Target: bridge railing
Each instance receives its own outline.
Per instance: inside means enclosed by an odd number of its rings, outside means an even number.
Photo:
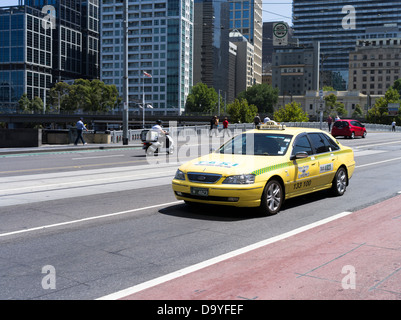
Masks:
[[[208,135],[210,131],[210,125],[196,125],[194,126],[181,126],[173,127],[169,128],[172,134],[185,136],[198,135],[196,136],[204,135]],[[365,126],[368,132],[386,132],[391,131],[391,125],[375,124],[371,124],[367,123]],[[320,128],[320,122],[284,122],[285,126],[291,127]],[[246,123],[242,124],[230,124],[228,129],[232,132],[231,133],[244,131],[249,130],[254,128],[254,125],[251,123]],[[143,129],[137,129],[131,130],[131,128],[128,132],[128,140],[132,142],[140,142],[140,134]],[[111,137],[111,143],[120,143],[123,138],[123,131],[119,130],[110,131]],[[328,127],[327,123],[323,123],[322,129],[328,132]],[[219,135],[223,130],[221,125],[217,128]],[[401,127],[396,127],[396,131],[401,131]]]

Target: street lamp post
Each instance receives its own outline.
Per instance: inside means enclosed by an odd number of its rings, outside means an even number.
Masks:
[[[123,98],[123,145],[128,145],[128,87],[128,0],[123,0],[124,2],[123,32],[124,36],[124,42],[123,65],[123,93],[124,97]]]

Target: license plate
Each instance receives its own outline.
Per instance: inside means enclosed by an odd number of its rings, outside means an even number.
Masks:
[[[203,188],[191,187],[191,194],[193,195],[207,197],[208,195],[208,191],[210,191],[206,188]]]

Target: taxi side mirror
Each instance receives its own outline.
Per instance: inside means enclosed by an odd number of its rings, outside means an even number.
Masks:
[[[302,152],[298,152],[294,155],[291,155],[291,159],[290,157],[291,160],[302,159],[307,158],[309,156],[307,152],[303,151]]]

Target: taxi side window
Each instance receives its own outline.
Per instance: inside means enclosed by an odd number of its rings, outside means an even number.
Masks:
[[[316,154],[328,152],[332,151],[327,140],[319,133],[312,133],[310,134],[309,135],[309,139],[310,138]]]
[[[340,149],[339,145],[332,139],[327,135],[326,134],[322,134],[323,137],[327,140],[329,145],[331,149],[331,151],[335,151]]]
[[[294,143],[292,155],[296,155],[299,152],[307,152],[309,156],[310,155],[313,154],[312,148],[310,144],[309,140],[306,135],[302,135],[302,136],[296,138],[295,142]]]

